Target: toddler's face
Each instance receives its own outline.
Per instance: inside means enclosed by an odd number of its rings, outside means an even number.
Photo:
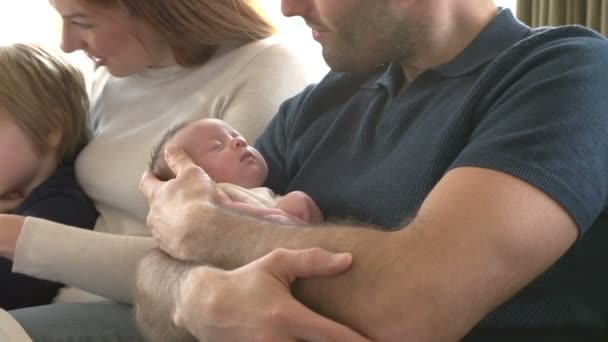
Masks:
[[[224,182],[236,184],[248,188],[260,187],[264,182],[268,172],[267,165],[260,153],[246,142],[244,138],[230,126],[221,120],[213,119],[204,119],[195,122],[185,127],[173,137],[172,142],[183,148],[190,156],[197,165],[202,167],[213,180],[219,183]]]
[[[26,134],[7,113],[0,109],[0,197],[15,192],[23,192],[36,177],[40,169],[41,159],[38,155],[30,139]]]

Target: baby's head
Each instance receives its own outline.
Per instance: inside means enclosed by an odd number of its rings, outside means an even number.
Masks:
[[[247,143],[245,139],[227,123],[221,120],[208,118],[196,121],[183,123],[171,129],[167,132],[153,151],[150,163],[150,169],[159,179],[168,180],[175,176],[168,167],[163,155],[164,148],[170,144],[178,145],[190,156],[195,164],[203,168],[208,175],[217,183],[231,183],[248,188],[258,187],[263,184],[267,176],[268,171],[266,162],[258,151]]]
[[[13,192],[21,192],[33,182],[39,181],[53,171],[61,161],[73,160],[89,139],[88,116],[89,104],[83,77],[78,69],[70,65],[57,55],[33,45],[16,44],[8,46],[0,46],[0,196]]]

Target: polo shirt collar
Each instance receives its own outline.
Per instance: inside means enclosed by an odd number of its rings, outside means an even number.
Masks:
[[[438,74],[448,78],[461,76],[474,70],[488,61],[498,56],[523,38],[529,33],[531,29],[516,19],[509,9],[499,8],[499,13],[465,49],[451,61],[447,63],[431,69]],[[404,82],[403,72],[399,63],[393,62],[383,68],[386,71],[378,78],[362,84],[361,88],[372,89],[380,86],[390,89],[394,89]]]
[[[446,77],[455,77],[463,75],[476,69],[488,61],[495,58],[522,39],[529,33],[531,29],[516,19],[509,9],[500,8],[498,14],[466,48],[461,53],[448,63],[439,66],[433,69],[437,73]]]

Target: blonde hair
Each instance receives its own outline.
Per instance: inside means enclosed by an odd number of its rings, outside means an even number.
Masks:
[[[268,18],[264,16],[258,0],[112,0],[81,0],[95,6],[110,7],[122,6],[135,18],[139,18],[143,20],[156,30],[170,45],[178,63],[183,66],[195,66],[206,62],[220,44],[230,41],[240,40],[244,41],[264,39],[273,35],[277,31]]]
[[[57,147],[57,157],[61,161],[75,158],[77,154],[87,143],[90,136],[88,125],[88,117],[89,103],[83,77],[79,70],[65,61],[60,56],[35,45],[21,44],[6,46],[0,46],[0,108],[4,109],[15,122],[29,137],[38,153],[42,154],[49,149],[49,137],[55,130],[59,129],[61,133],[61,138]]]

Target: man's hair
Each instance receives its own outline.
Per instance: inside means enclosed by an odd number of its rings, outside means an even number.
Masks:
[[[230,41],[246,41],[262,39],[272,36],[276,30],[269,20],[264,14],[259,2],[264,0],[148,0],[79,0],[87,4],[109,8],[122,6],[127,9],[132,17],[145,21],[165,38],[171,47],[178,63],[183,66],[195,66],[205,63],[220,45]]]
[[[57,54],[36,45],[20,44],[0,47],[0,109],[6,112],[27,135],[31,140],[37,152],[41,154],[47,151],[49,147],[49,137],[51,133],[59,129],[62,135],[57,148],[57,156],[60,161],[73,159],[87,143],[90,137],[89,122],[89,101],[82,74],[76,67],[71,65]]]
[[[164,162],[164,150],[167,143],[180,131],[194,121],[185,121],[174,126],[165,132],[165,133],[159,142],[153,148],[148,165],[151,172],[158,178],[162,180],[167,180],[173,178],[174,176],[167,166],[166,162]]]

